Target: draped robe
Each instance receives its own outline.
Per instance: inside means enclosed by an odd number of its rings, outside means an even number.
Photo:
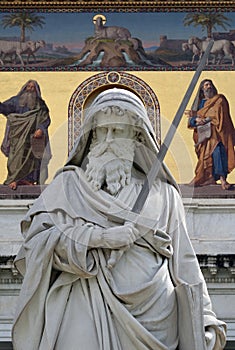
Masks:
[[[224,145],[228,161],[227,169],[229,174],[235,167],[235,154],[234,150],[235,140],[235,135],[234,128],[230,114],[228,102],[226,98],[222,94],[218,94],[204,102],[204,107],[197,111],[197,115],[202,118],[210,117],[211,121],[211,137],[198,145],[198,140],[197,129],[194,128],[193,138],[195,145],[195,149],[198,159],[195,171],[195,176],[191,183],[195,185],[201,185],[213,176],[213,165],[212,154],[217,146],[220,142]]]
[[[205,326],[211,325],[216,327],[224,323],[217,320],[212,310],[205,283],[187,233],[182,202],[176,189],[168,183],[158,178],[152,188],[137,225],[144,235],[125,251],[121,258],[111,270],[106,267],[111,250],[92,246],[92,235],[98,230],[118,225],[108,214],[113,203],[121,209],[133,206],[143,182],[141,176],[134,172],[130,183],[115,197],[102,190],[94,192],[87,181],[82,169],[75,166],[67,166],[60,172],[31,208],[22,224],[22,230],[25,241],[16,259],[16,267],[25,275],[13,329],[13,342],[15,350],[65,350],[99,350],[148,350],[173,350],[177,348],[178,337],[177,306],[175,291],[175,286],[184,282],[191,284],[202,282],[204,287],[203,296],[203,314]],[[223,334],[218,334],[217,344],[224,344]]]
[[[31,110],[26,106],[23,107],[19,105],[19,96],[17,95],[2,103],[0,103],[0,113],[3,113],[7,117],[7,121],[4,138],[1,147],[1,149],[5,156],[8,157],[7,166],[8,174],[4,184],[8,185],[13,182],[25,179],[32,182],[41,183],[41,184],[45,182],[48,176],[48,163],[52,156],[49,142],[48,129],[50,122],[50,118],[48,109],[45,103],[41,98],[37,98],[37,102],[35,108]],[[37,129],[42,129],[44,137],[41,140],[43,148],[46,148],[42,159],[34,156],[31,143],[31,137]]]

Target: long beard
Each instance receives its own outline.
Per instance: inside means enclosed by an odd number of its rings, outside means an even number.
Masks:
[[[20,107],[24,107],[26,106],[31,110],[35,108],[36,104],[36,93],[34,92],[24,92],[19,98],[19,105]]]
[[[131,176],[131,172],[134,156],[135,144],[133,140],[121,139],[120,140],[116,140],[111,143],[104,142],[100,144],[92,143],[88,157],[89,162],[86,169],[85,173],[89,182],[91,183],[92,188],[96,191],[102,188],[102,186],[106,186],[108,192],[113,195],[117,194],[121,188],[130,183]]]
[[[205,98],[212,98],[214,95],[213,89],[211,88],[206,89],[208,90],[204,90],[204,94]]]

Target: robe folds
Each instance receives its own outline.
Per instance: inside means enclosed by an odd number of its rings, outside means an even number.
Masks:
[[[7,166],[8,174],[4,184],[8,185],[14,181],[19,181],[25,179],[39,183],[44,183],[48,176],[48,163],[52,156],[49,142],[48,129],[50,122],[49,112],[45,103],[42,99],[38,99],[37,104],[34,109],[21,112],[17,112],[21,109],[18,105],[18,97],[13,97],[7,101],[1,104],[0,111],[6,115],[7,121],[4,138],[1,146],[1,150],[8,159]],[[42,129],[44,137],[40,139],[42,143],[43,155],[39,157],[36,157],[32,149],[31,139],[36,129]],[[11,112],[11,109],[18,111],[16,112]]]
[[[17,309],[13,330],[13,344],[15,350],[125,350],[175,350],[178,344],[177,309],[175,286],[185,282],[191,284],[202,282],[204,286],[203,299],[203,314],[205,327],[211,325],[217,330],[220,345],[224,343],[224,334],[218,330],[225,324],[217,320],[212,310],[204,280],[186,230],[183,205],[177,190],[167,182],[157,179],[152,188],[139,219],[137,214],[136,226],[141,230],[142,236],[124,252],[120,259],[112,269],[107,269],[107,263],[111,250],[92,246],[92,235],[98,230],[118,225],[108,214],[113,204],[121,210],[132,208],[143,182],[139,176],[133,176],[130,184],[124,187],[115,198],[103,190],[93,191],[86,179],[83,170],[75,166],[67,166],[57,174],[53,182],[42,193],[30,210],[22,223],[22,231],[25,241],[16,259],[15,265],[24,276],[24,280]]]
[[[218,94],[205,101],[204,107],[197,111],[197,115],[202,118],[207,118],[208,116],[211,120],[211,137],[198,145],[198,140],[197,129],[194,128],[193,138],[195,145],[195,149],[198,159],[195,171],[195,176],[191,183],[197,186],[203,185],[208,179],[213,178],[213,163],[212,154],[217,146],[220,142],[224,145],[228,162],[228,174],[235,168],[235,154],[234,150],[235,140],[235,133],[233,124],[231,119],[228,102],[224,95]]]

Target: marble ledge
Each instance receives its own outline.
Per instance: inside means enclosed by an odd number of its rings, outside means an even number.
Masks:
[[[190,198],[182,197],[185,210],[187,227],[191,241],[197,254],[207,254],[211,255],[224,254],[234,254],[235,250],[235,198]],[[22,241],[22,237],[20,233],[20,223],[22,219],[34,202],[32,197],[27,199],[0,199],[0,256],[7,256],[16,255],[20,246]]]

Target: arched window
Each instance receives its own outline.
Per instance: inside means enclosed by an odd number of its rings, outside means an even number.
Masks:
[[[115,87],[124,88],[136,94],[142,101],[146,107],[148,115],[156,135],[157,142],[160,146],[161,140],[160,113],[159,103],[156,95],[150,86],[141,79],[136,77],[137,76],[124,72],[109,71],[111,72],[105,72],[99,73],[87,79],[81,84],[77,88],[72,95],[69,103],[68,112],[68,148],[69,154],[78,138],[83,118],[83,112],[91,103],[98,93],[106,89]]]

